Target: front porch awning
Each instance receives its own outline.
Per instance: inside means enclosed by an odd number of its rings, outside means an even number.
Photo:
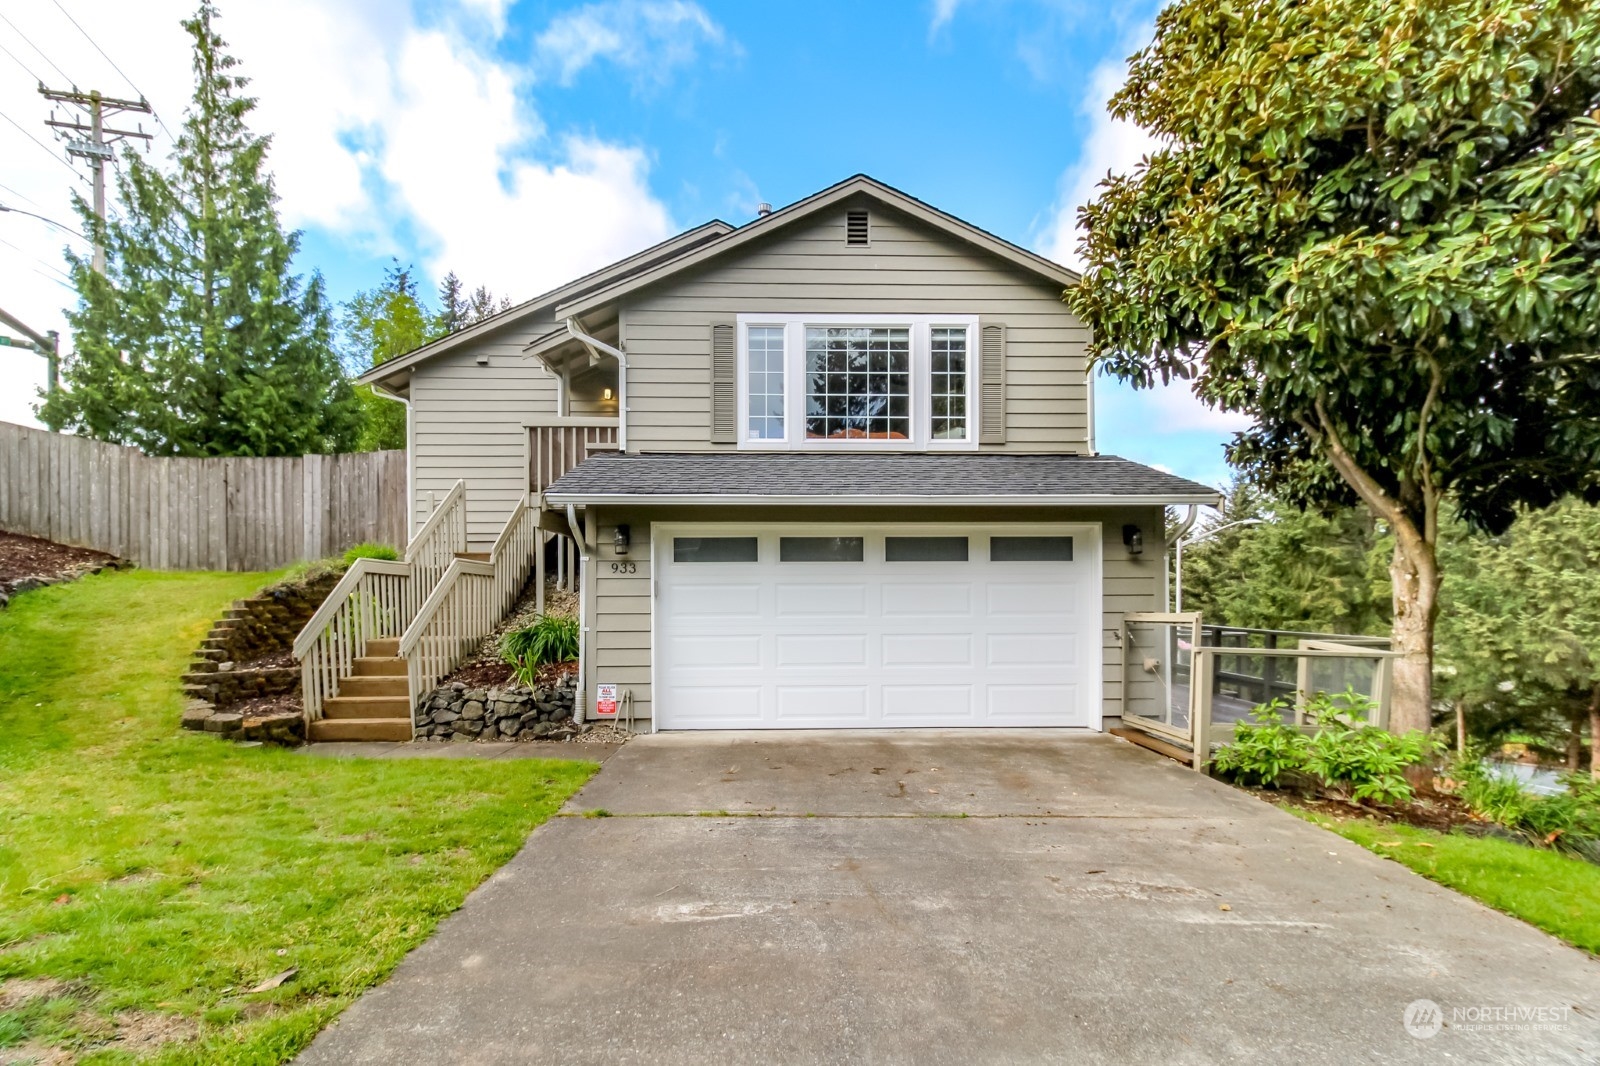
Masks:
[[[546,487],[545,498],[553,506],[622,503],[672,505],[906,505],[911,506],[1016,505],[1034,506],[1219,505],[1218,490],[1116,456],[1034,455],[999,453],[894,453],[860,454],[766,452],[688,453],[599,454],[590,457]]]

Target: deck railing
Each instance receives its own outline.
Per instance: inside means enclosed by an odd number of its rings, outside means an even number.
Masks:
[[[466,549],[465,483],[458,481],[410,541],[403,562],[358,558],[296,637],[292,653],[301,664],[303,709],[307,724],[321,719],[325,700],[337,695],[340,681],[351,674],[355,659],[364,656],[372,639],[400,637],[458,555]]]
[[[1367,725],[1387,727],[1392,661],[1398,654],[1388,649],[1388,638],[1205,626],[1198,614],[1135,613],[1124,617],[1123,724],[1188,749],[1192,766],[1202,770],[1209,763],[1213,747],[1232,741],[1235,724],[1247,718],[1255,707],[1283,697],[1288,707],[1286,721],[1307,732],[1316,727],[1305,715],[1306,702],[1317,693],[1339,694],[1349,689],[1368,699],[1373,710]]]
[[[568,417],[553,417],[526,424],[528,435],[528,479],[530,493],[535,497],[558,478],[597,451],[615,451],[618,443],[618,420],[614,418],[572,416]]]
[[[413,712],[420,698],[472,654],[516,601],[534,566],[536,551],[542,546],[537,511],[523,502],[514,510],[497,539],[487,562],[455,558],[401,636],[399,654],[407,661],[409,698]]]

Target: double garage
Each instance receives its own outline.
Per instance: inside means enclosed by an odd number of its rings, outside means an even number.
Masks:
[[[650,530],[654,583],[650,635],[656,728],[667,729],[851,728],[1048,726],[1098,728],[1101,720],[1101,527],[1097,524],[883,525],[805,523],[797,525],[655,524]]]

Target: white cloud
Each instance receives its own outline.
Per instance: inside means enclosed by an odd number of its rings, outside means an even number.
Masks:
[[[415,247],[434,276],[449,270],[515,298],[531,295],[671,235],[672,219],[648,186],[650,158],[639,146],[549,133],[537,113],[525,72],[495,55],[508,0],[452,0],[425,23],[412,9],[378,0],[240,2],[227,5],[218,26],[260,101],[251,126],[274,137],[268,165],[275,174],[286,226],[317,228],[371,253],[404,255]],[[73,12],[147,94],[170,130],[177,130],[192,87],[188,41],[177,23],[192,12],[193,0],[79,0]],[[39,329],[67,329],[61,312],[75,297],[45,265],[61,264],[62,232],[13,214],[0,214],[0,303]],[[8,124],[0,123],[0,156],[6,159],[0,200],[72,224],[69,170]],[[689,27],[689,40],[722,40],[721,32],[695,4],[598,5],[583,12],[626,6],[642,13],[644,31],[589,56],[662,71],[680,63],[683,38],[667,31],[675,18]],[[81,86],[130,96],[137,94],[51,5],[19,7],[8,16]],[[24,350],[0,348],[0,420],[34,422],[28,407],[44,378],[44,360]],[[0,55],[0,109],[52,147],[42,122],[48,113],[30,74]],[[54,74],[45,61],[19,46],[12,48],[36,73]],[[164,156],[172,145],[163,131],[151,155]]]
[[[933,0],[933,15],[930,23],[929,34],[930,38],[951,22],[962,0]]]
[[[1076,210],[1096,196],[1096,186],[1110,173],[1129,174],[1146,154],[1157,148],[1157,140],[1139,127],[1111,117],[1105,104],[1126,79],[1126,62],[1121,58],[1101,62],[1091,74],[1088,94],[1083,100],[1083,112],[1090,120],[1077,160],[1063,173],[1058,183],[1058,196],[1048,219],[1035,237],[1035,245],[1043,255],[1077,269],[1083,265],[1076,247],[1080,236]],[[1141,32],[1137,40],[1148,40],[1153,30],[1147,26]]]
[[[703,44],[720,45],[727,41],[724,31],[699,4],[682,0],[607,0],[558,15],[534,42],[535,61],[541,72],[552,72],[562,85],[570,85],[587,66],[603,58],[633,73],[641,83],[659,83],[676,68],[694,63]]]

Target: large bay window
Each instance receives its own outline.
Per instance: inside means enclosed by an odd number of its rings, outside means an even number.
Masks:
[[[977,319],[964,316],[854,316],[746,315],[739,318],[739,398],[741,447],[782,449],[975,448],[976,374],[971,355],[976,343]]]

